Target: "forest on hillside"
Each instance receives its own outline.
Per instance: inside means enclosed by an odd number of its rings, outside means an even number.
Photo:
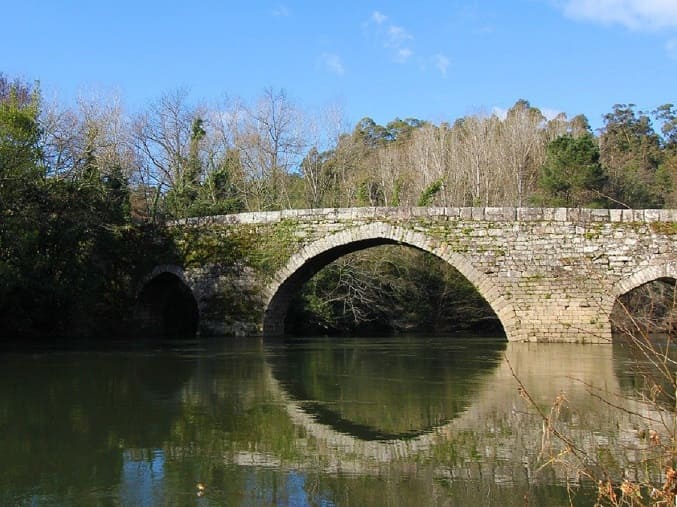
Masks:
[[[119,98],[83,98],[68,106],[43,99],[38,85],[0,75],[0,334],[7,335],[83,334],[124,332],[124,318],[133,300],[135,279],[153,262],[154,253],[172,246],[163,224],[170,219],[237,212],[297,208],[369,206],[539,206],[652,208],[677,207],[677,108],[671,104],[657,105],[653,111],[640,111],[632,104],[616,104],[603,118],[603,128],[593,132],[585,115],[546,117],[526,100],[519,100],[503,115],[477,114],[438,124],[420,118],[396,118],[382,126],[366,117],[350,127],[336,106],[311,114],[280,90],[267,89],[252,103],[232,97],[213,104],[192,102],[185,91],[169,92],[135,113],[126,112]],[[363,322],[378,322],[378,328],[448,330],[469,315],[479,322],[489,317],[475,307],[462,309],[458,297],[469,289],[449,265],[430,269],[431,260],[421,253],[400,254],[374,250],[341,259],[308,284],[296,305],[298,319],[316,323],[315,329],[351,330]],[[402,323],[402,309],[416,291],[426,291],[419,308]]]

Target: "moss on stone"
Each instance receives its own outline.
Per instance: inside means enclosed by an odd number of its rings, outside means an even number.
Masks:
[[[657,234],[668,235],[673,235],[677,234],[677,222],[659,222],[655,221],[649,223],[649,228],[650,226],[651,231]]]
[[[177,228],[173,230],[175,242],[181,254],[184,267],[189,268],[210,265],[224,265],[243,264],[252,268],[262,275],[270,277],[284,265],[303,240],[296,233],[298,229],[298,220],[286,219],[274,224],[258,224],[212,225],[204,227],[195,227]]]

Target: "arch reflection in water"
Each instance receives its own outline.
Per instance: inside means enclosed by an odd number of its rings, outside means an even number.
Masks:
[[[294,423],[315,439],[329,467],[361,473],[373,473],[374,463],[406,465],[408,459],[418,463],[430,463],[436,473],[446,477],[514,484],[565,483],[576,475],[576,470],[562,466],[542,469],[544,436],[541,418],[518,396],[517,377],[539,407],[547,410],[561,394],[568,400],[558,413],[558,430],[572,438],[592,459],[602,454],[615,465],[607,470],[621,478],[647,474],[644,449],[648,446],[637,429],[647,424],[638,414],[651,415],[645,406],[630,397],[626,400],[626,411],[614,411],[589,393],[590,388],[599,396],[614,399],[621,391],[614,369],[612,347],[568,344],[521,344],[509,343],[497,363],[478,376],[477,388],[466,406],[454,414],[454,418],[447,423],[405,438],[367,440],[363,434],[348,432],[356,427],[324,421],[305,400],[296,398],[271,372],[268,389],[285,402],[287,412]],[[564,442],[549,442],[549,451],[556,454],[566,450]],[[279,362],[279,350],[274,347],[269,362]],[[650,471],[660,474],[661,469]]]
[[[365,440],[409,439],[443,425],[455,418],[470,405],[488,374],[500,363],[506,342],[496,340],[458,341],[454,343],[445,338],[399,337],[377,339],[373,338],[333,340],[322,338],[288,342],[277,348],[269,348],[268,361],[275,377],[287,394],[318,422]]]

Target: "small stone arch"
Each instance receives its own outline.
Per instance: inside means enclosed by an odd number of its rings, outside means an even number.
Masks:
[[[618,299],[625,294],[645,284],[662,279],[670,279],[677,280],[677,261],[669,260],[667,262],[659,263],[637,270],[631,275],[620,280],[613,285],[609,295],[603,303],[603,311],[607,318],[611,325],[612,315],[614,305]]]
[[[630,276],[621,280],[614,285],[611,292],[612,299],[611,306],[616,298],[646,283],[663,278],[673,278],[677,279],[677,261],[672,261],[643,268],[637,271]]]
[[[197,333],[199,318],[199,311],[196,299],[181,267],[173,265],[161,265],[154,268],[148,276],[144,278],[137,292],[136,303],[134,311],[134,318],[137,334],[148,337],[154,337],[175,338],[193,336]]]
[[[502,293],[490,277],[474,268],[466,256],[453,250],[445,243],[436,240],[422,233],[380,222],[375,222],[362,226],[348,229],[325,237],[307,245],[291,257],[285,267],[278,271],[266,289],[264,296],[264,313],[263,330],[265,335],[278,336],[284,334],[284,321],[292,296],[305,282],[326,265],[347,254],[375,246],[391,244],[406,245],[432,254],[451,265],[470,281],[496,314],[502,324],[508,340],[519,340],[519,323],[510,305],[506,302]]]
[[[154,267],[153,270],[142,279],[137,291],[137,296],[147,283],[158,276],[166,272],[175,276],[188,286],[189,286],[185,273],[182,267],[174,264],[162,264]]]

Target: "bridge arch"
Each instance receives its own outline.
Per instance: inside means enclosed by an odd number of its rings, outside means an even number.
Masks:
[[[154,337],[175,338],[191,336],[196,334],[198,326],[199,314],[197,302],[181,267],[174,265],[162,265],[154,268],[141,284],[137,293],[134,317],[139,333],[144,336]]]
[[[452,250],[446,243],[440,242],[422,233],[380,222],[374,222],[362,226],[348,229],[325,237],[307,245],[290,258],[286,266],[277,272],[272,281],[265,290],[264,299],[263,331],[265,335],[278,336],[284,334],[284,321],[292,298],[302,285],[321,269],[344,255],[375,246],[386,245],[406,245],[432,254],[451,265],[470,281],[496,314],[502,324],[508,340],[519,340],[519,322],[510,305],[506,304],[502,293],[491,279],[489,275],[476,270],[463,254]]]
[[[633,290],[638,288],[648,283],[664,279],[668,279],[677,280],[677,261],[669,259],[667,261],[654,264],[640,269],[636,271],[631,275],[620,280],[614,284],[607,299],[603,302],[603,314],[608,316],[609,323],[611,324],[613,310],[616,302],[619,298]]]
[[[632,290],[646,283],[665,278],[672,278],[677,279],[677,262],[673,261],[658,263],[641,269],[633,273],[632,275],[621,280],[615,284],[611,292],[612,299],[611,304],[612,306],[615,299]]]

